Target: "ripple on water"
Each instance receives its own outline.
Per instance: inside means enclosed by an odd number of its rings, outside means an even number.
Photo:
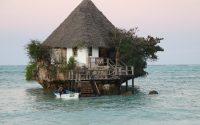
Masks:
[[[64,125],[72,124],[77,125],[120,125],[124,124],[129,125],[135,124],[140,125],[161,125],[159,124],[169,125],[173,124],[180,125],[187,125],[189,124],[198,125],[200,121],[200,90],[199,92],[200,84],[200,66],[151,66],[147,69],[150,73],[148,77],[136,79],[135,84],[140,87],[140,91],[133,96],[107,96],[95,98],[82,98],[78,100],[71,101],[67,101],[60,99],[56,99],[52,93],[44,90],[37,84],[34,82],[26,82],[24,78],[24,66],[0,66],[0,123],[5,124],[18,125],[19,123],[22,125],[42,125],[46,124],[51,125],[57,124]],[[148,92],[153,89],[158,90],[159,95],[149,96]]]

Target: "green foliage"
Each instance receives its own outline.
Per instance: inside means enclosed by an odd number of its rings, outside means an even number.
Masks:
[[[74,70],[76,66],[76,61],[74,57],[70,57],[68,63],[64,62],[61,64],[60,71],[63,73],[67,73],[67,70]]]
[[[156,55],[158,51],[164,51],[164,49],[159,46],[158,43],[160,43],[160,41],[164,39],[160,38],[156,38],[149,36],[147,38],[141,37],[136,36],[137,28],[134,29],[130,29],[129,31],[123,30],[118,30],[111,34],[112,37],[115,44],[116,44],[120,51],[120,59],[125,62],[128,64],[126,65],[134,66],[135,70],[134,69],[136,78],[137,77],[144,76],[148,73],[144,70],[147,66],[147,62],[148,60],[152,60],[154,61],[158,59],[158,56]]]
[[[50,53],[48,48],[43,46],[42,45],[39,41],[35,40],[31,40],[30,44],[27,45],[26,50],[28,55],[30,59],[30,62],[28,66],[27,64],[26,71],[26,76],[25,74],[26,80],[34,80],[35,78],[36,73],[37,71],[36,66],[37,68],[37,62],[42,61],[49,64],[50,62]]]
[[[35,79],[35,77],[37,70],[37,65],[35,63],[32,63],[28,64],[26,68],[26,72],[25,76],[27,81],[30,81]]]
[[[74,57],[70,57],[68,63],[67,64],[67,68],[66,66],[67,70],[71,70],[75,69],[76,65],[76,61]]]
[[[35,40],[31,40],[31,43],[27,45],[27,48],[26,46],[27,53],[32,63],[33,62],[37,62],[41,60],[48,62],[50,62],[50,53],[48,48],[44,46],[42,46],[42,45],[39,41]]]

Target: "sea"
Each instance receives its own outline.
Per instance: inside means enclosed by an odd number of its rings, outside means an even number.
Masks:
[[[54,95],[50,92],[43,90],[41,86],[35,82],[29,82],[25,80],[25,66],[0,66],[0,125],[200,125],[200,65],[159,65],[155,66],[150,66],[145,70],[149,72],[148,76],[135,79],[135,85],[138,89],[137,94],[130,96],[106,96],[91,98],[81,98],[78,100],[73,100],[69,101],[60,99],[56,99]],[[150,90],[155,90],[160,93],[157,95],[148,95]]]

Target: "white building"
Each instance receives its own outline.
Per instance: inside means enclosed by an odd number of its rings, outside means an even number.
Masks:
[[[52,48],[52,58],[58,62],[66,60],[68,61],[70,57],[74,56],[79,65],[88,65],[88,61],[89,57],[101,57],[112,58],[114,55],[113,51],[109,51],[113,46],[112,41],[109,34],[115,30],[115,26],[101,13],[93,3],[91,0],[83,0],[81,3],[68,17],[44,42],[43,45]]]

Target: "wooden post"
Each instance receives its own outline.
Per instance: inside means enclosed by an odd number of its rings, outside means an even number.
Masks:
[[[109,59],[107,57],[107,66],[109,66]]]
[[[123,68],[119,67],[119,75],[122,75],[122,69]]]
[[[133,66],[131,67],[132,75],[134,75],[134,67]]]
[[[79,72],[79,81],[81,81],[81,74]]]
[[[132,92],[134,95],[134,77],[132,77]]]
[[[71,82],[70,80],[70,85],[69,89],[71,92]]]
[[[115,75],[117,75],[117,69],[115,65],[114,72],[115,70]]]
[[[126,75],[128,75],[128,67],[126,65]]]
[[[72,74],[71,70],[69,70],[70,74],[70,81],[72,78]]]
[[[74,80],[74,73],[72,69],[72,80]]]
[[[92,60],[89,56],[89,68],[91,68],[91,60]]]
[[[69,72],[68,79],[71,80],[71,71],[69,69],[68,74]]]
[[[95,81],[93,81],[95,85],[96,89],[98,93],[98,96],[102,95],[101,94]]]
[[[73,86],[73,91],[76,92],[76,85],[77,81],[74,81]]]
[[[77,85],[78,81],[76,82],[75,83],[74,88],[74,92],[77,92]]]
[[[128,90],[128,81],[126,81],[126,93]]]
[[[70,81],[68,81],[67,86],[68,91],[70,88]]]
[[[75,78],[76,76],[75,81],[76,81],[80,80],[78,78],[78,73],[76,71]]]
[[[118,89],[119,93],[118,93],[120,96],[121,92],[121,80],[120,82],[119,80],[117,85],[119,90]]]

